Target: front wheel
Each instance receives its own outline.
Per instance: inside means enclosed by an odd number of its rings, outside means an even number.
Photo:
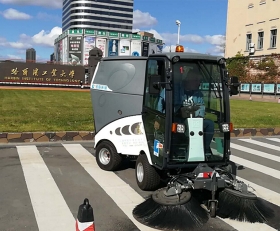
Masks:
[[[122,157],[117,151],[115,147],[111,142],[107,141],[103,141],[97,145],[96,152],[96,160],[99,167],[104,170],[109,171],[113,171],[117,170],[120,166],[122,162]]]
[[[158,189],[158,188],[160,185],[160,181],[161,179],[159,174],[156,169],[152,166],[150,164],[145,154],[140,154],[142,155],[139,155],[136,162],[136,166],[135,171],[137,183],[140,189],[144,191],[150,191]]]

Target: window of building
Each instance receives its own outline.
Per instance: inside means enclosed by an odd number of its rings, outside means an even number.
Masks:
[[[255,7],[254,6],[251,2],[248,6],[248,9]]]
[[[270,46],[271,48],[275,48],[276,47],[277,37],[277,29],[273,29],[272,31],[271,29],[271,39]]]
[[[252,41],[252,34],[247,34],[246,37],[246,51],[250,50],[250,44]]]
[[[264,36],[264,32],[262,31],[263,32],[258,32],[258,47],[257,45],[258,49],[263,49],[263,44]]]

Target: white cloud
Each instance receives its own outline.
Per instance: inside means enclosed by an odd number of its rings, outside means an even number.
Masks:
[[[139,10],[135,10],[133,13],[133,28],[144,28],[151,27],[157,24],[157,19],[154,17],[150,15],[151,14],[147,12],[143,12]]]
[[[62,8],[62,1],[64,0],[0,0],[0,3],[5,4],[22,5],[28,5],[41,6],[49,8]]]
[[[217,35],[209,36],[211,35],[206,35],[205,37],[205,41],[206,41],[211,44],[216,45],[220,45],[225,43],[225,36],[223,35]]]
[[[59,27],[54,27],[51,31],[47,31],[43,30],[36,34],[32,36],[29,36],[25,34],[21,34],[19,37],[18,41],[8,41],[4,38],[0,38],[0,46],[5,47],[17,49],[25,49],[30,48],[37,45],[38,46],[54,47],[54,40],[62,33],[62,29]]]
[[[180,44],[183,45],[186,43],[201,44],[208,44],[213,45],[204,53],[208,53],[218,55],[223,55],[224,49],[225,40],[225,36],[221,35],[214,35],[210,36],[210,35],[203,36],[191,34],[186,34],[188,35],[180,35]],[[171,51],[175,51],[175,49],[177,42],[177,33],[160,33],[153,29],[149,29],[151,30],[144,30],[147,32],[154,34],[155,38],[163,40],[165,44],[163,51],[165,52],[169,52],[170,50],[170,45],[171,47]],[[187,52],[193,52],[197,53],[198,51],[194,49],[184,46],[184,50]],[[140,29],[134,29],[133,32],[136,32],[141,31]]]
[[[32,16],[28,14],[24,13],[12,8],[10,8],[0,13],[2,14],[4,18],[11,20],[27,20],[32,18]]]
[[[7,57],[7,58],[11,59],[15,59],[19,60],[23,58],[19,57],[21,56],[8,54]]]
[[[32,38],[33,43],[37,44],[38,45],[48,46],[53,47],[54,45],[54,41],[62,32],[62,28],[58,27],[54,27],[50,32],[46,32],[45,30],[40,31],[39,33],[34,35]]]

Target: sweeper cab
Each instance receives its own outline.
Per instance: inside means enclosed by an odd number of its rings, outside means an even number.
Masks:
[[[224,58],[210,55],[184,52],[183,46],[176,46],[176,52],[153,54],[148,57],[142,57],[118,56],[102,58],[98,63],[92,77],[91,86],[91,93],[95,130],[95,138],[96,160],[100,168],[107,171],[118,171],[125,157],[132,157],[136,158],[135,174],[137,183],[140,189],[148,191],[156,190],[152,195],[154,202],[165,205],[174,205],[186,203],[194,196],[201,198],[211,217],[215,217],[218,209],[220,215],[228,216],[228,208],[222,207],[223,193],[233,195],[237,197],[255,199],[256,197],[243,182],[238,181],[232,174],[229,163],[231,154],[230,147],[230,133],[233,128],[230,118],[230,96],[238,93],[239,82],[237,77],[229,77]],[[158,189],[163,182],[165,187]],[[137,217],[137,210],[135,210],[134,216]]]

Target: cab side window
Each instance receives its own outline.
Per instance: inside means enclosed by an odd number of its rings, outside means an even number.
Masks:
[[[164,86],[165,85],[161,86],[160,92],[157,94],[150,94],[149,91],[151,76],[160,76],[161,82],[165,82],[164,60],[158,60],[150,59],[152,60],[148,60],[146,78],[145,90],[145,94],[144,99],[145,99],[144,104],[147,107],[154,110],[158,111],[162,113],[165,113],[165,91]]]

